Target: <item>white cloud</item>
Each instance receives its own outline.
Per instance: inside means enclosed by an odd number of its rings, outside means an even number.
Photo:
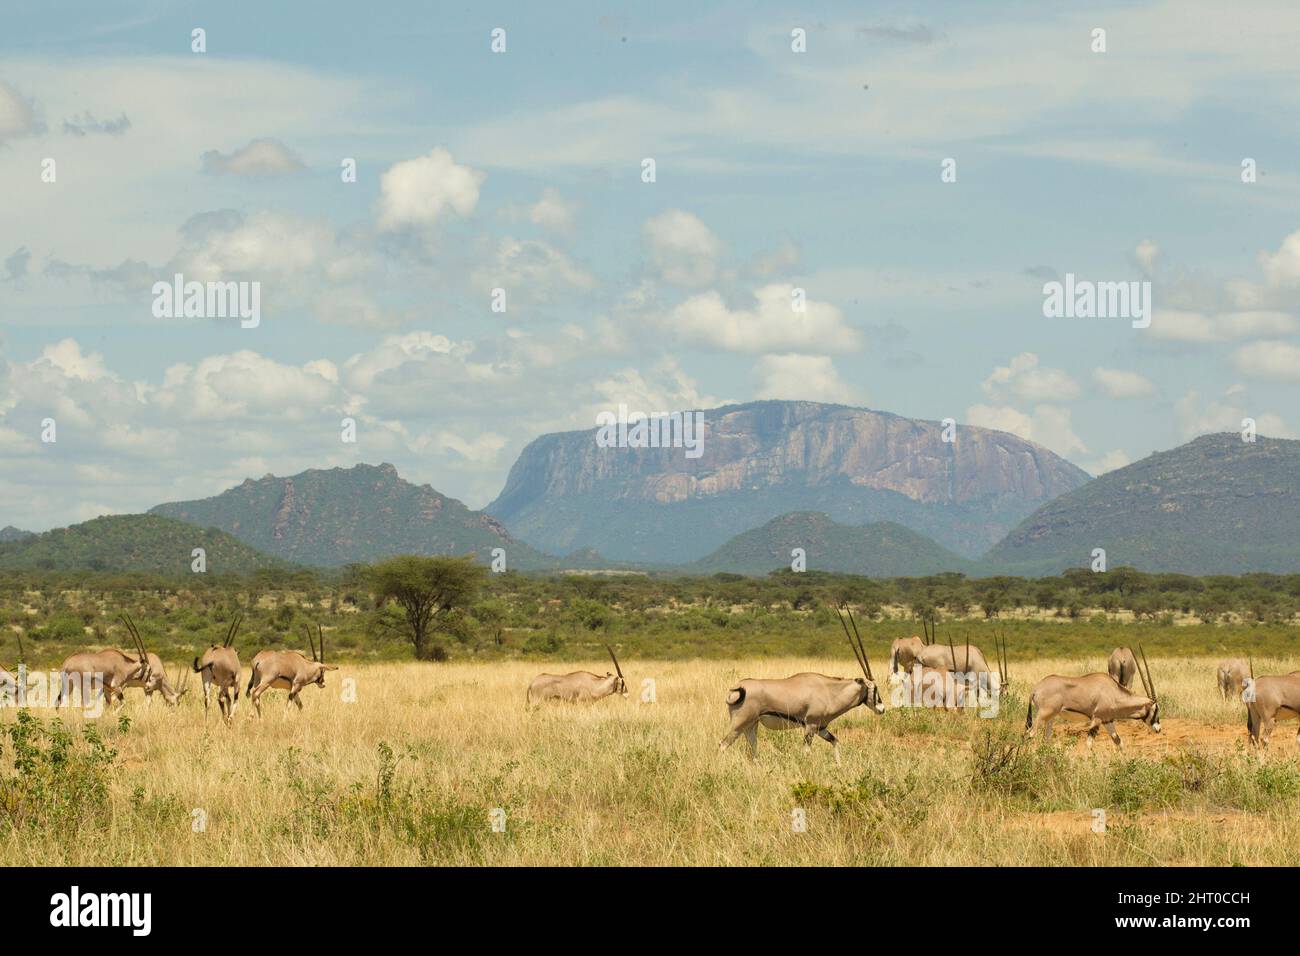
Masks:
[[[626,405],[630,411],[652,414],[659,412],[682,411],[712,407],[724,403],[719,399],[702,393],[697,382],[684,371],[672,357],[665,357],[646,369],[627,367],[593,384],[592,391],[597,398],[588,411],[587,421],[594,423],[596,413],[614,409],[621,404]]]
[[[486,297],[488,289],[499,287],[507,292],[507,309],[516,304],[550,302],[556,295],[574,290],[591,290],[596,284],[595,278],[576,264],[569,256],[547,243],[537,240],[519,240],[507,235],[496,244],[492,262],[475,270],[475,283]]]
[[[32,103],[21,95],[16,89],[4,81],[0,81],[0,142],[41,131],[41,125],[38,120]]]
[[[754,291],[756,306],[751,309],[731,309],[716,290],[697,294],[673,308],[657,320],[682,340],[729,351],[746,353],[794,351],[818,353],[842,353],[858,349],[861,344],[861,334],[846,323],[840,310],[832,304],[807,299],[803,313],[793,309],[793,287],[789,284],[769,284]]]
[[[1092,372],[1092,379],[1109,397],[1123,399],[1140,398],[1155,394],[1155,386],[1150,380],[1138,373],[1124,370],[1099,367]]]
[[[1028,402],[1059,401],[1069,401],[1078,397],[1081,390],[1076,381],[1063,370],[1040,367],[1038,355],[1026,352],[1013,357],[1007,366],[996,367],[980,387],[992,398],[1007,398]]]
[[[661,277],[669,284],[686,287],[698,287],[710,284],[717,276],[717,261],[723,251],[723,243],[696,215],[676,209],[671,209],[643,223],[642,233],[653,261]]]
[[[206,151],[200,158],[204,171],[215,175],[228,174],[243,176],[268,176],[298,171],[304,169],[304,164],[295,152],[277,138],[258,138],[226,155],[217,150]]]
[[[799,400],[848,404],[863,404],[865,399],[860,390],[842,381],[830,357],[824,355],[780,354],[762,356],[755,365],[753,372],[755,397],[761,399]]]
[[[1193,311],[1156,309],[1148,334],[1157,339],[1184,343],[1207,344],[1265,335],[1290,334],[1297,326],[1295,318],[1285,313],[1276,311],[1246,311],[1209,314]]]
[[[993,406],[980,404],[969,407],[966,414],[968,422],[973,425],[1005,431],[1039,444],[1066,458],[1077,452],[1087,452],[1087,447],[1074,431],[1069,410],[1048,404],[1037,404],[1030,415],[1008,406]]]
[[[1241,374],[1257,381],[1280,382],[1300,382],[1300,347],[1284,341],[1258,341],[1243,346],[1234,351],[1230,360],[1233,367]]]
[[[530,208],[528,218],[534,224],[553,231],[566,232],[572,228],[577,210],[577,204],[564,199],[554,187],[546,187],[537,203]]]
[[[1080,464],[1083,468],[1094,476],[1098,476],[1125,466],[1131,463],[1129,456],[1122,450],[1111,450],[1098,459]]]
[[[408,227],[425,227],[433,225],[445,218],[449,211],[463,218],[469,217],[477,206],[480,188],[486,177],[486,173],[455,163],[450,153],[442,147],[435,147],[428,155],[396,163],[381,175],[377,225],[380,230],[390,231]]]
[[[1255,419],[1258,434],[1281,438],[1295,438],[1294,433],[1282,418],[1274,413],[1249,407],[1246,389],[1239,384],[1226,389],[1221,398],[1203,400],[1195,387],[1190,389],[1174,406],[1183,438],[1191,438],[1207,433],[1226,432],[1240,432],[1244,418],[1250,417]]]
[[[1138,243],[1134,253],[1134,257],[1145,277],[1149,278],[1154,274],[1159,254],[1159,247],[1153,240],[1145,239]]]

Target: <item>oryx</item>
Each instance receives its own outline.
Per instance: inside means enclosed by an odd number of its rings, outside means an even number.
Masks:
[[[294,650],[281,651],[265,650],[258,653],[252,663],[252,672],[247,689],[258,715],[261,716],[260,697],[269,688],[289,690],[289,698],[301,711],[303,706],[299,698],[300,690],[313,683],[320,687],[325,687],[325,673],[339,668],[325,663],[323,630],[317,625],[320,642],[319,655],[309,627],[305,628],[312,650],[313,658],[310,662],[301,652]]]
[[[1247,724],[1250,743],[1266,749],[1276,720],[1300,717],[1300,670],[1277,676],[1266,675],[1255,679],[1252,659],[1249,666],[1248,693],[1243,693],[1247,708]],[[1300,727],[1295,741],[1300,745]]]
[[[980,649],[966,641],[964,648],[955,648],[950,638],[946,647],[935,640],[934,627],[930,626],[926,633],[927,641],[917,637],[896,639],[891,646],[891,672],[910,671],[917,662],[924,668],[953,671],[965,674],[984,674],[992,671]]]
[[[1226,701],[1231,693],[1239,698],[1249,672],[1248,663],[1239,658],[1228,658],[1219,662],[1216,669],[1216,681],[1222,699]]]
[[[194,660],[193,671],[202,674],[205,720],[209,711],[211,691],[214,684],[218,689],[218,703],[222,717],[228,722],[233,718],[240,694],[239,680],[240,674],[240,662],[234,641],[243,616],[236,614],[221,645],[212,644],[202,657]]]
[[[526,691],[526,701],[530,705],[549,700],[569,702],[592,702],[619,693],[626,699],[628,695],[627,685],[616,657],[611,647],[605,645],[614,665],[616,674],[606,673],[603,677],[586,671],[579,671],[562,675],[540,674],[531,681]]]
[[[1131,690],[1134,678],[1138,671],[1136,659],[1130,647],[1116,647],[1109,656],[1107,670],[1110,677],[1127,690]]]
[[[148,678],[131,678],[126,681],[124,687],[143,687],[147,703],[152,703],[152,697],[155,692],[160,692],[169,705],[176,706],[183,695],[187,692],[188,677],[182,668],[178,668],[175,685],[168,681],[164,664],[156,653],[150,652],[146,655],[149,662]]]
[[[813,736],[819,736],[831,744],[837,764],[840,760],[837,738],[826,729],[833,720],[856,706],[865,705],[880,715],[885,709],[851,613],[845,606],[849,622],[853,623],[854,635],[850,636],[842,614],[840,620],[864,676],[846,679],[805,672],[782,679],[747,679],[730,689],[726,700],[732,725],[719,743],[720,752],[730,746],[742,732],[746,735],[752,760],[757,754],[757,725],[777,730],[803,729],[805,749],[810,749]]]
[[[1045,737],[1050,740],[1053,720],[1063,714],[1088,720],[1087,738],[1090,748],[1099,728],[1104,727],[1117,747],[1123,746],[1113,724],[1116,719],[1130,719],[1144,721],[1156,734],[1161,732],[1158,701],[1144,652],[1139,644],[1143,666],[1137,670],[1147,696],[1136,695],[1126,690],[1108,674],[1094,673],[1076,677],[1048,676],[1039,681],[1031,691],[1026,718],[1026,729],[1030,737],[1035,736],[1039,727],[1043,727]]]
[[[56,709],[60,707],[65,697],[71,697],[70,683],[75,682],[81,689],[83,707],[89,705],[88,691],[99,690],[108,704],[116,696],[120,708],[125,702],[123,690],[129,681],[148,682],[151,672],[150,660],[138,631],[129,616],[124,615],[120,618],[132,636],[136,650],[135,657],[117,649],[107,649],[95,652],[81,652],[68,657],[63,663],[59,673],[60,687],[55,704]]]

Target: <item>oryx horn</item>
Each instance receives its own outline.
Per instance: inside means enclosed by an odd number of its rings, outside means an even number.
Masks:
[[[304,629],[310,645],[313,661],[317,661],[319,660],[316,649],[315,641],[311,633],[310,626],[304,624]]]
[[[228,630],[227,636],[222,647],[229,647],[233,644],[235,637],[242,622],[242,614],[236,613]]]
[[[25,664],[25,652],[20,633],[14,632],[17,639],[19,650],[19,664]]]
[[[137,629],[130,617],[124,613],[119,617],[127,628],[141,656],[142,662],[147,660],[147,654],[141,638]]]
[[[857,644],[854,643],[854,637],[849,634],[848,626],[845,622],[844,617],[837,605],[836,610],[847,638],[857,660],[867,679],[874,683],[874,678],[871,672],[869,662],[851,611],[846,602],[843,607],[853,628],[853,632],[857,639]]]
[[[624,679],[618,662],[615,653],[610,645],[605,644],[607,650],[610,655],[616,669],[616,673],[620,679]]]
[[[319,663],[325,664],[325,644],[321,625],[317,624],[319,647]]]
[[[1149,696],[1152,701],[1156,700],[1156,693],[1153,680],[1144,650],[1140,642],[1139,644],[1139,650],[1141,654],[1143,664],[1146,670],[1146,674],[1143,680],[1144,687],[1147,691]]]

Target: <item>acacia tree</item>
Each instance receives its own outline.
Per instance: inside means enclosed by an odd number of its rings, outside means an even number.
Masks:
[[[368,582],[380,606],[391,600],[403,612],[406,636],[413,645],[417,659],[426,659],[429,655],[429,636],[440,628],[443,620],[452,612],[463,609],[471,603],[485,579],[485,569],[474,562],[472,557],[429,557],[408,555],[391,558],[372,566],[367,573]]]

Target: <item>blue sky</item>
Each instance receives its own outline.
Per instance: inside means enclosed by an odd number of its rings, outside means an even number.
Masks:
[[[249,476],[380,460],[477,508],[494,497],[520,448],[540,432],[593,426],[596,412],[624,403],[647,412],[772,397],[834,401],[1014,431],[1097,473],[1253,416],[1264,434],[1295,438],[1299,361],[1300,219],[1294,50],[1300,14],[1285,4],[882,4],[663,4],[626,14],[598,5],[54,3],[7,12],[0,58],[0,523],[36,529],[221,491]],[[255,330],[224,320],[153,318],[150,286],[179,270],[192,279],[260,282],[264,319]],[[1122,319],[1044,319],[1042,283],[1069,271],[1086,280],[1152,282],[1156,319],[1142,331]],[[797,318],[786,305],[792,288],[804,288],[810,308]],[[357,444],[339,441],[341,417],[358,419]],[[38,440],[44,417],[59,423],[56,444]],[[357,183],[340,181],[342,158],[357,160]],[[492,288],[507,289],[506,313],[489,309]],[[193,28],[206,30],[207,52],[190,52]],[[491,30],[506,30],[506,52],[490,51]],[[656,182],[641,182],[643,158],[656,159]],[[956,160],[957,182],[941,182],[940,163]],[[791,51],[793,29],[806,30],[806,53]],[[1241,182],[1245,157],[1257,162],[1257,181]],[[1106,30],[1106,52],[1092,51],[1094,28]],[[41,181],[43,160],[55,160],[56,181]]]

